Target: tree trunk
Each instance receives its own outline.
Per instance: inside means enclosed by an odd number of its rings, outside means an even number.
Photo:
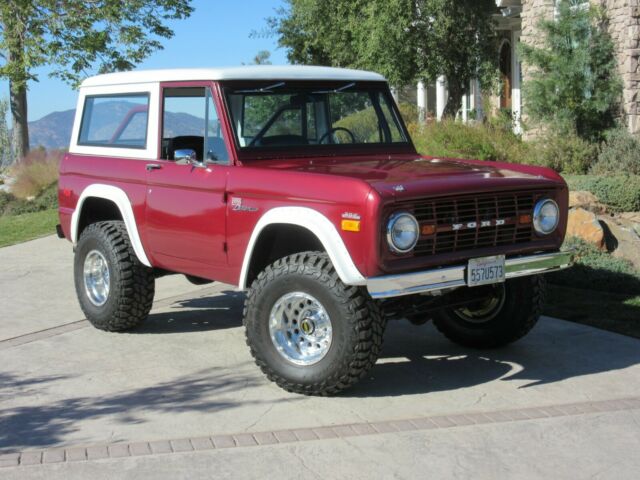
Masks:
[[[15,154],[16,162],[20,162],[25,157],[29,151],[29,137],[28,126],[27,103],[27,92],[26,83],[16,83],[10,80],[10,105],[12,117],[12,130],[13,147]]]
[[[462,105],[462,97],[464,92],[459,82],[448,80],[448,96],[447,103],[443,112],[443,117],[446,118],[455,119],[456,116]]]

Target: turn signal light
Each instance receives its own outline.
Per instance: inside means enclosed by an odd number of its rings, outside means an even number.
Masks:
[[[359,232],[360,230],[360,221],[358,220],[343,219],[341,223],[341,227],[343,231]]]
[[[427,236],[432,235],[436,232],[436,226],[434,225],[423,225],[421,228],[421,233],[423,236]]]
[[[518,220],[520,224],[528,224],[532,222],[532,215],[530,214],[523,214],[519,216],[519,220]]]

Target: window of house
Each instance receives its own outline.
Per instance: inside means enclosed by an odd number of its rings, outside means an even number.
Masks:
[[[163,114],[161,159],[175,160],[175,153],[179,150],[192,150],[198,161],[227,164],[229,159],[219,116],[209,89],[204,87],[186,87],[182,88],[167,88],[163,90]]]
[[[137,148],[142,149],[146,148],[148,120],[149,94],[144,93],[128,94],[87,96],[85,99],[78,143],[80,145],[98,146],[120,148]]]
[[[568,0],[570,4],[573,9],[588,9],[590,5],[590,0]],[[554,14],[556,19],[559,14],[559,4],[560,0],[554,0]]]

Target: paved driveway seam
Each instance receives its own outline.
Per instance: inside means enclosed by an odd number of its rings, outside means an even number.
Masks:
[[[85,319],[72,322],[45,329],[34,331],[11,338],[0,340],[0,351],[55,336],[84,328],[91,324]],[[174,296],[159,299],[153,303],[153,308],[163,307],[172,303],[176,300],[185,298],[185,294],[182,294]],[[201,288],[192,292],[192,296],[198,295],[211,288],[210,286],[205,288]]]

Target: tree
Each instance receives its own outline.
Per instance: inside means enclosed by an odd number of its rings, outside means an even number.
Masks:
[[[273,63],[270,61],[271,53],[267,50],[260,50],[255,56],[252,62],[252,64],[259,65],[270,65]]]
[[[5,166],[11,164],[13,159],[13,154],[10,135],[10,131],[7,125],[8,102],[4,98],[0,100],[0,169]]]
[[[471,79],[479,78],[484,87],[490,86],[496,77],[497,64],[495,27],[492,16],[496,11],[495,0],[333,0],[329,2],[321,0],[287,0],[287,8],[280,9],[275,17],[267,19],[268,31],[278,36],[279,45],[287,49],[289,60],[293,63],[326,65],[368,69],[380,72],[395,86],[402,87],[420,80],[434,80],[441,75],[448,77],[449,97],[445,111],[446,115],[453,116],[460,107],[462,96],[467,93]]]
[[[75,87],[83,76],[88,76],[93,71],[100,73],[129,70],[156,50],[162,48],[160,40],[172,37],[173,32],[166,24],[166,20],[187,18],[193,12],[189,0],[3,0],[0,4],[0,77],[9,80],[10,100],[13,128],[13,147],[17,158],[24,156],[29,148],[27,105],[27,82],[38,80],[34,69],[43,65],[53,66],[52,76],[58,77]]]
[[[574,133],[586,140],[602,140],[604,132],[614,126],[619,112],[622,89],[622,83],[618,75],[614,44],[606,29],[606,20],[602,10],[595,8],[586,9],[575,6],[573,0],[560,0],[557,5],[558,11],[556,19],[540,22],[540,28],[544,36],[544,45],[538,48],[521,44],[522,59],[533,68],[530,77],[523,85],[527,115],[535,122],[546,122],[561,134]]]

